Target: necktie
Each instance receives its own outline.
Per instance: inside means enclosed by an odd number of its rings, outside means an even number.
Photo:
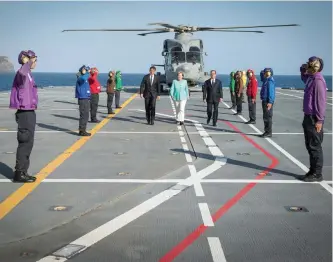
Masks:
[[[151,76],[150,75],[150,80],[152,86],[153,81],[153,77]]]

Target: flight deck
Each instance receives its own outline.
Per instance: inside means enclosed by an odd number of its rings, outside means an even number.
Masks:
[[[49,262],[54,261],[93,262],[167,261],[206,262],[302,262],[307,261],[332,262],[332,93],[328,92],[323,148],[324,152],[323,182],[305,183],[298,179],[308,171],[309,159],[305,146],[302,126],[303,114],[302,109],[303,91],[277,89],[274,109],[272,138],[259,138],[263,128],[261,103],[258,93],[257,102],[257,120],[255,125],[244,124],[248,119],[247,103],[243,103],[243,114],[237,117],[230,108],[230,94],[228,89],[224,89],[224,99],[219,108],[219,119],[216,127],[206,124],[206,105],[202,100],[202,92],[192,92],[185,109],[185,126],[176,126],[175,108],[169,96],[165,94],[157,101],[155,125],[146,125],[144,101],[138,94],[138,87],[127,87],[121,94],[122,108],[115,110],[116,115],[107,115],[106,92],[101,92],[98,113],[100,124],[88,123],[88,131],[93,132],[91,137],[78,137],[79,114],[77,102],[74,98],[74,87],[39,88],[39,104],[34,147],[32,152],[29,174],[37,174],[37,182],[29,184],[11,183],[17,145],[16,134],[15,111],[8,109],[9,93],[0,93],[0,262]]]

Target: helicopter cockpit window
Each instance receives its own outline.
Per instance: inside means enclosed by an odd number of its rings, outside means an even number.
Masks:
[[[173,49],[172,47],[171,54],[171,63],[173,64],[184,63],[185,61],[185,54],[180,47],[174,47]]]
[[[186,53],[186,61],[189,63],[193,63],[193,64],[197,63],[201,63],[201,55],[200,50],[196,51],[192,51],[190,48],[190,51]]]

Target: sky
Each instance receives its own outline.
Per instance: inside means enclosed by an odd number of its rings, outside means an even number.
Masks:
[[[205,58],[205,72],[215,68],[218,74],[228,74],[235,69],[252,69],[257,72],[266,67],[273,68],[274,74],[285,75],[299,74],[299,66],[312,56],[320,56],[325,62],[323,73],[332,76],[332,1],[322,2],[275,2],[271,1],[247,2],[204,1],[168,2],[115,1],[105,2],[88,1],[66,2],[26,2],[0,2],[0,55],[8,56],[18,70],[17,56],[21,50],[28,49],[35,51],[39,59],[35,72],[76,72],[82,64],[98,67],[100,72],[107,72],[111,69],[120,70],[124,73],[143,73],[148,71],[151,64],[160,64],[164,61],[161,55],[164,39],[174,39],[174,33],[140,36],[135,32],[60,32],[65,29],[96,28],[149,28],[148,23],[157,22],[164,22],[176,25],[183,24],[201,26],[236,26],[300,23],[301,27],[269,28],[256,29],[266,32],[264,34],[213,32],[196,32],[193,37],[202,39],[205,51],[209,54]]]

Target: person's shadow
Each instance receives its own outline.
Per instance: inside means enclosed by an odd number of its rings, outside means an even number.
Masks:
[[[5,164],[6,163],[0,162],[0,175],[12,180],[14,175],[14,173],[13,169]]]

